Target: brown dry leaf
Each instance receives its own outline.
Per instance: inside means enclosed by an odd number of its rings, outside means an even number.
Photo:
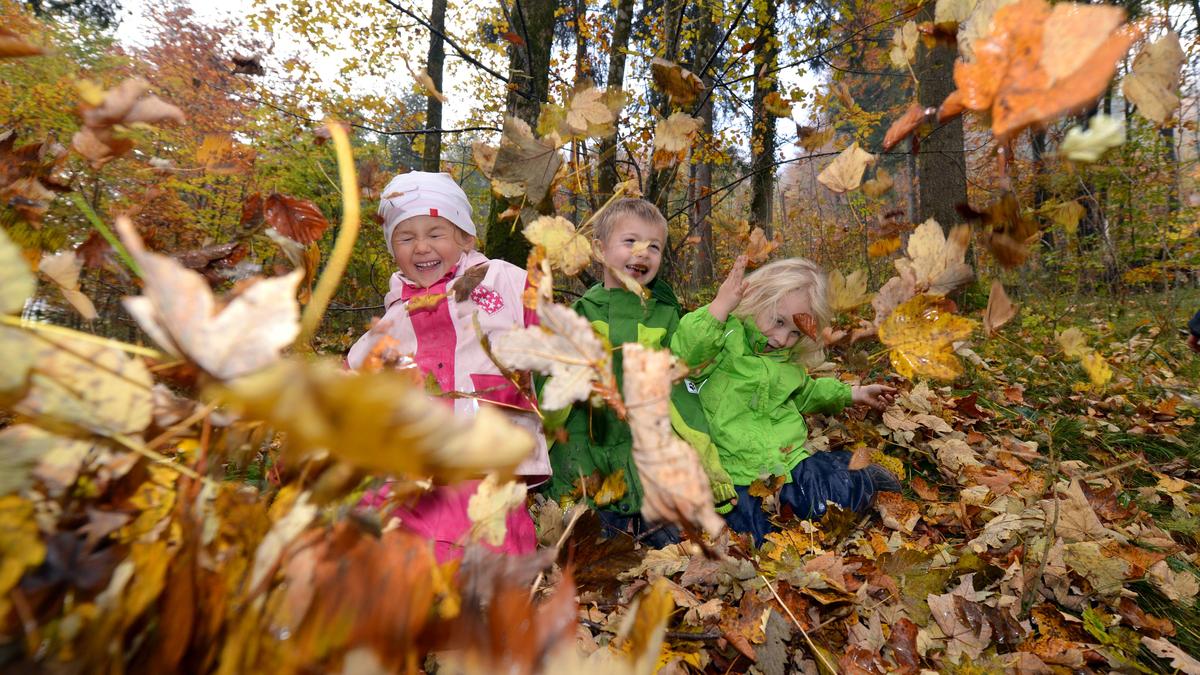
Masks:
[[[894,492],[881,492],[876,495],[875,506],[881,516],[884,526],[907,534],[912,534],[914,528],[920,519],[920,511],[917,504],[904,498],[901,494]]]
[[[878,258],[887,256],[900,249],[902,242],[900,236],[894,236],[872,241],[868,247],[868,255],[872,258]]]
[[[682,112],[676,112],[669,117],[658,121],[655,128],[653,162],[655,169],[665,169],[683,160],[691,146],[701,125],[701,120]]]
[[[990,337],[1001,327],[1014,318],[1017,312],[1017,306],[1012,303],[999,280],[993,280],[987,306],[983,314],[983,325],[986,336]]]
[[[514,370],[533,370],[550,376],[542,392],[541,404],[548,410],[560,410],[575,402],[588,400],[595,383],[605,383],[611,379],[611,356],[596,335],[587,319],[568,308],[554,303],[539,303],[537,311],[541,325],[501,333],[493,338],[491,347],[495,357],[507,367]]]
[[[702,80],[695,74],[678,64],[659,58],[653,58],[650,64],[652,77],[656,85],[667,94],[672,104],[682,107],[691,105],[705,90],[705,86]]]
[[[964,226],[956,226],[947,237],[938,223],[930,217],[910,235],[906,249],[907,257],[895,260],[894,264],[901,277],[913,286],[917,292],[927,292],[943,296],[966,283],[973,277],[973,270],[964,261],[966,250],[969,243],[969,229]]]
[[[1178,35],[1169,31],[1165,36],[1144,48],[1134,59],[1131,73],[1124,79],[1123,90],[1126,98],[1135,104],[1138,113],[1159,125],[1164,125],[1181,103],[1178,95],[1182,65],[1187,61],[1181,48]]]
[[[819,130],[814,127],[802,126],[798,126],[798,139],[797,144],[801,146],[804,150],[810,153],[817,151],[833,140],[836,132],[835,128],[831,126]]]
[[[1078,224],[1086,213],[1086,208],[1075,199],[1050,206],[1046,211],[1054,224],[1060,226],[1069,236],[1074,236],[1078,228]]]
[[[915,297],[896,308],[879,327],[879,340],[890,348],[891,362],[897,373],[911,380],[917,375],[944,380],[953,380],[962,373],[962,367],[953,350],[953,342],[966,339],[974,329],[975,321],[952,314],[953,304],[943,298],[923,294]]]
[[[879,168],[876,172],[875,177],[863,183],[862,188],[863,193],[872,198],[877,198],[885,194],[892,189],[894,185],[894,181],[890,175],[883,168]]]
[[[312,285],[315,281],[321,258],[320,248],[315,244],[311,244],[307,247],[273,229],[267,229],[266,234],[278,245],[294,268],[303,272],[303,276],[300,282],[297,300],[301,304],[307,304],[311,298]]]
[[[329,452],[333,457],[367,470],[385,474],[435,477],[447,480],[475,477],[490,470],[511,471],[533,449],[533,438],[507,421],[503,414],[490,407],[481,407],[472,420],[454,416],[452,409],[433,399],[405,373],[394,370],[366,373],[346,373],[334,361],[286,361],[260,372],[227,383],[221,391],[225,400],[248,417],[266,421],[287,435],[285,450],[292,456]]]
[[[875,161],[875,156],[861,149],[856,141],[835,158],[829,165],[825,167],[817,177],[819,182],[835,193],[844,193],[858,188],[867,165]]]
[[[7,28],[0,27],[0,58],[14,58],[34,56],[40,55],[45,53],[45,49],[26,41],[17,33]]]
[[[1200,661],[1164,638],[1154,638],[1147,636],[1141,636],[1141,643],[1155,655],[1165,659],[1170,659],[1170,666],[1187,675],[1200,675]]]
[[[784,99],[782,95],[777,91],[771,91],[763,98],[763,107],[771,116],[782,118],[791,118],[792,114],[792,109],[791,102]]]
[[[1057,510],[1057,521],[1055,532],[1068,543],[1077,542],[1094,542],[1114,538],[1123,539],[1107,528],[1101,522],[1083,492],[1078,479],[1072,479],[1070,485],[1063,491],[1061,482],[1057,489],[1062,498],[1042,500],[1039,505],[1046,515],[1047,528],[1053,520]]]
[[[24,575],[26,569],[39,565],[45,557],[46,549],[38,529],[37,521],[34,517],[35,505],[25,498],[15,495],[0,496],[0,611],[7,617],[11,611],[11,592]]]
[[[819,333],[816,320],[811,314],[805,313],[792,314],[792,319],[795,326],[806,336],[817,343]]]
[[[1150,567],[1146,576],[1149,581],[1172,602],[1189,607],[1193,605],[1196,597],[1200,590],[1200,583],[1192,572],[1186,569],[1180,572],[1176,572],[1170,568],[1166,560],[1161,560]]]
[[[750,234],[744,254],[747,259],[748,266],[752,267],[764,264],[773,252],[782,245],[781,235],[777,232],[772,240],[767,240],[764,231],[759,227],[754,227]]]
[[[1088,105],[1104,92],[1121,58],[1141,33],[1137,27],[1129,25],[1117,27],[1124,15],[1124,10],[1110,6],[1061,3],[1051,6],[1043,0],[1022,0],[996,10],[988,35],[972,42],[974,61],[955,62],[954,77],[957,88],[943,103],[939,112],[940,120],[950,119],[966,109],[991,113],[993,133],[1001,143],[1013,137],[1024,128],[1049,121]]]
[[[546,257],[554,268],[561,270],[565,274],[572,276],[585,269],[591,260],[592,246],[587,238],[577,233],[574,225],[568,220],[560,216],[540,216],[525,226],[523,233],[530,242],[544,248]]]
[[[633,439],[633,456],[644,491],[642,513],[647,520],[672,522],[689,532],[703,531],[715,538],[724,529],[724,521],[714,510],[712,493],[707,476],[696,451],[672,432],[669,412],[671,383],[684,373],[681,366],[669,351],[648,349],[636,343],[627,343],[624,347],[624,392]]]
[[[904,113],[892,123],[886,132],[882,147],[885,152],[889,151],[920,128],[929,119],[930,111],[918,103],[913,103]]]
[[[917,25],[914,21],[910,20],[894,30],[892,45],[889,55],[892,66],[905,71],[915,60],[918,37]]]
[[[873,326],[877,328],[891,315],[896,308],[913,297],[917,293],[912,282],[898,276],[891,278],[880,288],[871,301],[871,305],[875,311]]]
[[[82,462],[96,444],[89,440],[80,440],[54,434],[31,424],[18,424],[0,430],[0,445],[5,448],[0,464],[0,497],[30,486],[35,479],[43,485],[48,496],[60,497],[75,481]]]
[[[78,260],[73,251],[63,251],[53,255],[45,254],[39,266],[39,271],[58,286],[64,297],[79,313],[86,320],[90,321],[96,319],[98,315],[93,303],[79,288],[79,276],[82,266],[82,262]]]
[[[872,452],[870,448],[864,446],[855,449],[847,468],[851,470],[859,470],[864,469],[871,464]]]
[[[318,241],[329,226],[329,222],[313,201],[276,193],[272,193],[266,197],[262,204],[264,218],[270,227],[287,237],[305,246],[312,244]]]
[[[438,90],[436,85],[426,69],[423,68],[418,71],[413,71],[410,67],[410,71],[414,77],[414,88],[418,93],[428,97],[432,97],[442,103],[446,103],[448,101],[447,97]]]
[[[965,602],[976,603],[978,596],[973,588],[973,573],[962,576],[959,586],[950,592],[941,595],[929,594],[928,599],[928,606],[933,617],[947,639],[946,655],[952,663],[958,663],[964,655],[969,659],[976,659],[991,645],[993,634],[991,623],[984,621],[978,627],[973,627],[967,623],[964,613],[959,611],[956,599]]]
[[[13,243],[4,229],[0,229],[0,314],[19,314],[23,309],[26,302],[33,294],[36,288],[36,280],[17,245]]]
[[[872,294],[867,291],[867,278],[866,271],[862,269],[855,270],[848,275],[843,276],[840,270],[835,269],[829,273],[827,296],[830,307],[834,312],[843,312],[851,310],[871,300]]]
[[[217,302],[203,277],[169,257],[146,250],[131,221],[122,215],[115,222],[119,235],[144,272],[144,295],[124,298],[125,307],[138,323],[161,347],[175,355],[187,358],[218,379],[232,379],[260,369],[278,360],[280,351],[290,345],[299,333],[299,310],[295,291],[304,273],[299,269],[286,275],[257,281],[218,310]]]
[[[540,204],[547,196],[563,161],[558,151],[562,140],[555,134],[539,138],[535,137],[529,125],[519,118],[508,116],[505,120],[500,146],[496,153],[490,172],[486,173],[490,179],[522,186],[527,200],[532,205]],[[488,153],[484,152],[482,158],[486,162]]]
[[[161,100],[156,96],[148,93],[150,84],[141,78],[130,78],[106,92],[100,92],[94,84],[84,81],[79,84],[84,100],[80,107],[84,128],[75,134],[71,145],[97,169],[113,159],[129,151],[132,147],[132,141],[115,136],[115,127],[127,127],[137,124],[159,124],[167,122],[182,124],[185,120],[183,112],[178,108]]]
[[[607,127],[615,121],[614,111],[605,103],[605,92],[592,86],[574,94],[566,113],[565,124],[570,131],[578,135],[584,135],[597,127]]]

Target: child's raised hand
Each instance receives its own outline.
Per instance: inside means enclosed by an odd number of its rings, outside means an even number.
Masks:
[[[732,311],[740,302],[746,290],[747,282],[743,279],[747,262],[747,257],[743,255],[737,258],[729,274],[720,287],[715,297],[709,306],[709,312],[719,321],[724,322]]]
[[[880,384],[869,384],[871,385],[852,386],[852,399],[854,403],[867,405],[877,410],[882,411],[891,406],[898,391],[894,387]]]

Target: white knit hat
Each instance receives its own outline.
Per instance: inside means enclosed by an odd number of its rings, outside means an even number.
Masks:
[[[393,254],[391,238],[395,228],[400,222],[416,216],[425,215],[444,218],[469,235],[476,236],[476,227],[472,220],[472,209],[466,194],[448,173],[412,172],[395,176],[383,190],[378,212],[383,219],[384,237],[387,248]]]

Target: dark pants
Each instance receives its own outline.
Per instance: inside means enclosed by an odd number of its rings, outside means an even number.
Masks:
[[[644,544],[656,548],[661,548],[681,541],[679,530],[670,524],[656,523],[647,523],[640,514],[622,515],[611,511],[597,510],[598,515],[608,534],[615,536],[617,532],[625,532]]]
[[[873,482],[865,472],[847,468],[852,454],[847,451],[816,452],[798,464],[791,472],[791,482],[784,485],[777,494],[781,506],[787,505],[799,519],[818,519],[824,515],[827,501],[857,512],[864,512],[871,506],[876,491]],[[752,534],[756,545],[761,545],[767,533],[775,530],[762,508],[762,498],[749,495],[749,486],[736,486],[737,504],[725,517],[728,525],[733,531]]]

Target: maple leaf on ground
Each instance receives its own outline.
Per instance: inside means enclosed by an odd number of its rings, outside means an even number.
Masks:
[[[973,277],[973,270],[964,261],[966,250],[969,243],[969,229],[964,226],[956,226],[947,238],[938,222],[930,218],[915,229],[909,237],[906,252],[908,257],[895,260],[894,264],[901,277],[917,291],[940,295],[944,295],[966,283]]]
[[[828,165],[821,172],[817,177],[817,181],[835,193],[842,193],[856,189],[860,186],[863,173],[867,165],[875,162],[875,156],[861,149],[856,141],[844,150]]]
[[[1169,31],[1165,36],[1145,47],[1134,59],[1131,72],[1123,81],[1123,91],[1127,99],[1135,104],[1138,113],[1161,126],[1167,121],[1180,104],[1178,93],[1182,66],[1187,60],[1181,48],[1178,35]]]
[[[1071,127],[1059,147],[1059,153],[1072,161],[1083,162],[1097,162],[1107,150],[1120,146],[1125,140],[1125,131],[1123,122],[1113,117],[1100,113],[1089,119],[1086,131],[1081,127]]]
[[[715,538],[724,528],[724,521],[715,513],[711,488],[697,451],[677,436],[672,430],[669,411],[671,383],[686,372],[669,351],[648,349],[639,344],[627,343],[624,347],[624,393],[633,440],[633,456],[644,491],[642,511],[647,520],[671,522],[692,533],[703,531]]]
[[[236,378],[278,361],[280,351],[291,344],[299,333],[299,310],[295,291],[304,273],[298,269],[284,276],[260,280],[229,301],[220,310],[209,286],[201,275],[186,268],[172,258],[146,250],[131,221],[122,215],[115,221],[118,234],[142,269],[145,282],[144,295],[125,297],[124,306],[147,334],[167,352],[187,358],[218,379]]]
[[[655,169],[665,169],[683,160],[691,146],[701,126],[701,120],[682,112],[676,112],[669,117],[658,121],[655,128],[653,162]]]
[[[897,373],[909,379],[919,375],[935,379],[952,380],[962,374],[962,367],[953,350],[953,342],[966,339],[974,329],[975,321],[953,314],[953,304],[943,298],[922,294],[915,297],[896,308],[878,328],[879,340],[890,348],[891,362]]]
[[[831,309],[836,312],[842,312],[851,310],[867,302],[872,298],[872,294],[867,291],[867,280],[866,271],[862,269],[856,270],[845,276],[840,271],[835,269],[829,273],[827,296]]]
[[[574,275],[586,268],[592,257],[592,245],[585,237],[577,233],[574,225],[568,220],[560,216],[541,216],[525,226],[523,233],[530,242],[545,249],[545,256],[553,267],[568,275]]]
[[[1170,666],[1187,675],[1200,675],[1200,661],[1164,638],[1154,638],[1147,636],[1141,636],[1141,643],[1155,655],[1165,659],[1170,659]]]
[[[993,636],[991,623],[985,621],[974,628],[965,621],[965,616],[959,609],[959,602],[977,603],[979,596],[973,589],[973,573],[962,576],[958,587],[947,593],[939,595],[932,594],[928,595],[928,605],[932,615],[945,636],[947,641],[946,650],[947,656],[952,663],[958,663],[963,656],[976,660],[991,644]]]
[[[653,58],[650,64],[652,77],[656,85],[667,94],[672,104],[679,106],[687,106],[695,102],[698,97],[704,92],[705,86],[700,77],[676,63],[659,58]]]
[[[1134,25],[1120,26],[1125,10],[1111,6],[1058,3],[1052,7],[1044,0],[1023,0],[997,9],[990,22],[980,21],[973,30],[989,30],[985,36],[969,41],[974,60],[955,62],[954,77],[957,88],[942,104],[938,118],[945,122],[967,110],[991,113],[992,130],[999,141],[1006,141],[1027,127],[1048,122],[1070,112],[1087,106],[1105,91],[1119,61],[1141,32]]]
[[[990,337],[1000,328],[1014,318],[1017,312],[1017,306],[1013,304],[1007,295],[1000,281],[993,279],[987,305],[983,314],[983,325],[986,336]]]
[[[542,405],[549,410],[563,409],[575,402],[587,400],[596,382],[611,384],[611,361],[608,351],[597,337],[587,320],[567,307],[552,303],[540,303],[537,309],[540,325],[501,333],[492,338],[492,350],[497,359],[509,368],[517,370],[531,370],[551,375],[542,392]]]
[[[86,81],[80,85],[85,99],[81,106],[81,116],[85,126],[73,136],[72,146],[97,169],[132,149],[132,141],[116,136],[114,126],[127,127],[137,124],[160,124],[166,122],[181,124],[186,120],[182,110],[148,93],[150,84],[141,78],[132,78],[107,91],[100,91],[92,84]]]

